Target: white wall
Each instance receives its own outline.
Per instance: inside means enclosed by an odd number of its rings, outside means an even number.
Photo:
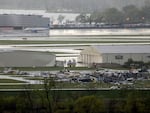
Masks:
[[[137,53],[139,54],[131,53],[126,53],[122,54],[116,53],[108,53],[110,54],[105,54],[101,55],[103,56],[103,61],[101,62],[106,63],[114,63],[123,64],[128,61],[128,59],[132,58],[134,61],[138,61],[149,62],[150,61],[150,57],[147,56],[150,56],[150,54],[146,53],[148,54],[144,53],[146,54]],[[116,59],[115,56],[116,56],[119,55],[123,56],[123,59]]]
[[[87,48],[80,53],[80,59],[83,63],[87,64],[96,63],[101,63],[102,61],[102,57],[100,53],[95,50],[95,48],[91,47],[89,47]]]
[[[137,54],[131,53],[132,54],[128,53],[123,54],[117,53],[113,53],[101,54],[97,54],[87,53],[89,54],[83,53],[85,54],[81,54],[81,60],[82,62],[87,64],[96,63],[112,63],[123,64],[128,61],[128,59],[132,58],[134,61],[137,61],[150,62],[150,54],[145,54],[147,53],[143,54],[139,54],[141,53]],[[116,59],[115,56],[119,56],[117,55],[123,56],[123,59]]]

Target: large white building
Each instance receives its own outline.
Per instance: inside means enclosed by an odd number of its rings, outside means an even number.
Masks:
[[[134,59],[132,60],[137,61],[150,62],[150,45],[102,45],[98,46],[92,46],[88,47],[82,51],[81,50],[80,57],[81,62],[86,63],[84,64],[99,63],[112,63],[121,64],[121,65],[128,61],[128,59]]]
[[[13,51],[1,51],[0,54],[0,67],[35,67],[50,66],[55,66],[56,56],[53,54],[46,52],[42,52],[26,51],[15,50]]]

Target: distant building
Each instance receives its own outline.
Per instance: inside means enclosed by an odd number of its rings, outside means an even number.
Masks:
[[[1,51],[0,54],[0,67],[36,67],[51,66],[55,66],[56,58],[56,56],[54,54],[46,52],[42,52],[30,51],[25,51],[16,50],[12,51]]]
[[[81,52],[80,55],[81,62],[86,63],[84,64],[101,63],[112,63],[121,64],[121,65],[128,61],[128,59],[134,59],[132,60],[137,61],[150,62],[150,46],[148,45],[102,45],[98,46],[92,46],[88,47]]]
[[[49,27],[50,19],[45,17],[43,17],[39,15],[24,15],[8,14],[0,14],[0,36],[48,36],[49,34]]]

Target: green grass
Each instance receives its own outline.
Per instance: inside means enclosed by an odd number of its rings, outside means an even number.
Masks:
[[[69,89],[76,88],[84,88],[88,90],[90,89],[101,88],[111,88],[109,87],[113,86],[113,84],[103,83],[104,82],[98,83],[77,83],[63,82],[58,82],[55,84],[55,88],[61,89],[66,88],[71,88]],[[0,89],[25,89],[25,86],[27,85],[0,85]],[[27,88],[31,89],[29,88],[34,89],[38,89],[42,88],[43,90],[43,85],[29,85],[31,86]],[[33,80],[43,80],[43,78],[28,78],[26,79]]]
[[[134,87],[140,88],[144,88],[142,87],[146,88],[150,88],[150,80],[143,80],[145,81],[138,80],[140,81],[137,81],[134,83]]]
[[[23,83],[25,82],[15,80],[9,79],[0,79],[0,83]]]
[[[114,41],[108,41],[110,40],[106,41],[32,41],[28,40],[30,41],[26,40],[28,41],[16,40],[11,40],[13,41],[7,40],[1,40],[0,43],[0,45],[6,45],[11,44],[9,45],[14,44],[18,45],[21,44],[80,44],[84,43],[82,44],[87,43],[131,43],[131,42],[127,40],[128,41],[120,41],[122,40]],[[136,41],[132,41],[132,43],[146,43],[150,42],[150,41],[138,41],[134,40]]]
[[[100,82],[102,83],[74,83],[64,82],[60,82],[58,83],[57,83],[56,87],[59,88],[83,88],[87,89],[100,88],[108,88],[112,86],[111,84],[104,83]]]
[[[84,88],[88,90],[94,88],[108,88],[112,86],[111,84],[101,83],[76,83],[62,82],[58,82],[55,84],[55,88],[61,88],[59,89],[68,88]],[[25,89],[25,86],[29,86],[27,85],[0,85],[0,89]],[[29,85],[31,86],[26,88],[33,89],[38,89],[42,88],[43,90],[43,85]],[[41,78],[29,78],[31,81],[31,79],[34,80],[44,80]]]
[[[29,85],[0,85],[0,89],[38,89],[43,88],[43,85],[30,85],[30,87],[27,86]]]
[[[64,67],[12,67],[12,69],[16,69],[17,71],[17,69],[21,71],[59,71],[64,69]],[[93,68],[83,67],[66,67],[66,69],[73,70],[95,70]],[[3,70],[4,68],[5,67],[0,67],[0,70]]]

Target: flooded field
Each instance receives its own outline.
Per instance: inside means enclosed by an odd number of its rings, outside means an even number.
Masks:
[[[21,50],[40,51],[52,52],[56,53],[57,58],[56,59],[60,61],[64,61],[66,62],[69,60],[74,60],[78,61],[78,57],[79,55],[81,50],[82,50],[88,46],[93,45],[113,45],[132,44],[150,44],[150,29],[80,29],[82,30],[76,29],[72,29],[70,30],[50,30],[50,36],[48,37],[0,37],[0,43],[1,43],[0,47],[1,51],[10,50]]]
[[[93,35],[91,36],[96,35],[150,35],[150,29],[143,28],[139,29],[140,28],[135,29],[137,28],[133,28],[131,29],[71,29],[67,30],[69,29],[65,30],[64,29],[56,30],[50,30],[50,34],[51,36],[55,35],[53,36],[57,35],[59,36],[66,35],[91,35],[89,36]]]

